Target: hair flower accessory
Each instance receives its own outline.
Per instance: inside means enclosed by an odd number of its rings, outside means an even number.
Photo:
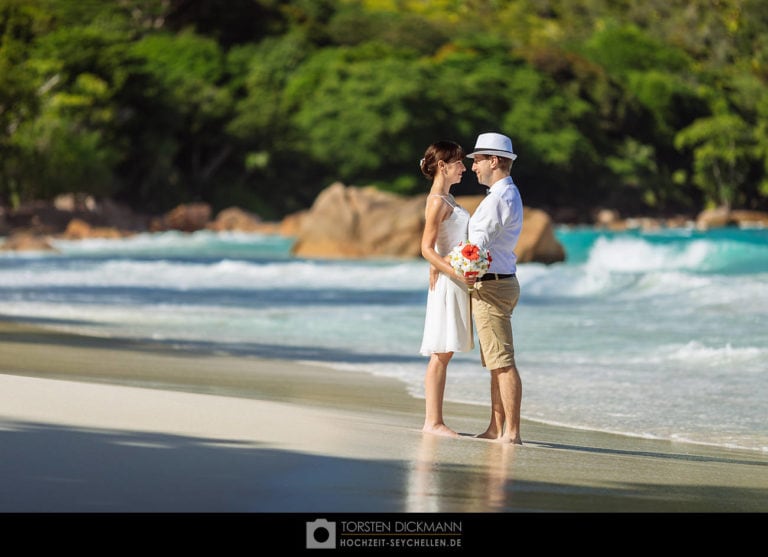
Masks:
[[[492,261],[490,251],[474,244],[465,241],[460,243],[451,250],[450,255],[450,263],[454,270],[466,276],[474,276],[478,279],[484,275],[488,270]],[[472,291],[473,287],[468,290]]]

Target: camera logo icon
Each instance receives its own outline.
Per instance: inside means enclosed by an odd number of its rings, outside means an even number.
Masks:
[[[317,519],[311,522],[306,522],[306,548],[311,549],[336,549],[336,523],[323,519]]]

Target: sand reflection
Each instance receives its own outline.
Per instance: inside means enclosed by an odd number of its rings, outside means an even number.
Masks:
[[[513,477],[513,467],[516,445],[464,438],[458,440],[423,433],[408,471],[406,502],[406,512],[486,512],[503,511],[507,505],[507,499],[511,494],[509,487]]]

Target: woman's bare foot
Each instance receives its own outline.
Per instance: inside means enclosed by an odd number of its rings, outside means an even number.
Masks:
[[[439,424],[435,426],[428,426],[425,424],[422,430],[423,432],[432,434],[437,435],[449,437],[459,437],[459,434],[444,424]]]
[[[485,432],[475,435],[476,438],[487,439],[495,440],[500,438],[500,435],[494,430],[490,428],[485,431]]]

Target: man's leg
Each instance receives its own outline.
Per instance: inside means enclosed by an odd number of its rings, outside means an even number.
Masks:
[[[491,372],[490,389],[491,413],[490,422],[485,432],[477,435],[478,438],[491,439],[496,439],[502,436],[504,423],[504,408],[501,396],[498,378],[498,374]]]
[[[509,367],[492,370],[492,376],[497,378],[499,394],[505,420],[505,429],[500,436],[502,440],[515,444],[522,444],[520,433],[520,419],[522,395],[522,382],[516,366],[509,366]]]
[[[473,313],[480,343],[481,359],[482,365],[491,369],[491,418],[487,431],[477,436],[482,438],[501,439],[520,445],[520,411],[522,392],[521,380],[514,363],[514,347],[511,322],[512,312],[519,299],[519,284],[515,278],[508,281],[482,283],[473,299]]]

